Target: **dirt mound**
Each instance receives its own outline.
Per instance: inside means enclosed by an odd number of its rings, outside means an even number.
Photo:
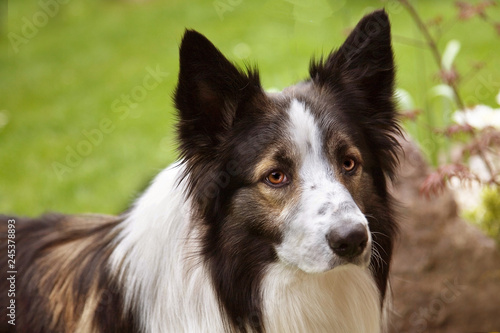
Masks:
[[[394,185],[393,194],[401,203],[400,237],[396,246],[391,275],[393,302],[391,314],[391,332],[399,333],[408,332],[414,333],[421,332],[482,332],[500,330],[500,251],[493,240],[474,227],[458,217],[456,203],[451,192],[447,191],[442,195],[428,199],[420,195],[419,186],[430,170],[417,147],[412,142],[402,142],[405,153],[401,158],[401,169],[398,181]]]

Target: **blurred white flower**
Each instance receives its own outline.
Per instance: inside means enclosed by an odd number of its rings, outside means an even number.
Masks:
[[[500,129],[500,108],[496,109],[486,105],[477,105],[473,107],[465,109],[464,111],[456,111],[453,116],[453,120],[457,123],[461,125],[468,124],[477,129],[482,129],[488,126],[496,127]]]
[[[455,94],[451,86],[450,86],[446,84],[440,84],[435,86],[430,90],[430,92],[431,96],[435,97],[439,96],[448,98],[451,101],[455,101]]]
[[[453,63],[461,47],[461,43],[457,40],[450,40],[447,44],[443,53],[441,61],[442,65],[442,68],[448,71],[452,70]]]
[[[499,105],[500,105],[500,90],[496,97],[496,100]]]

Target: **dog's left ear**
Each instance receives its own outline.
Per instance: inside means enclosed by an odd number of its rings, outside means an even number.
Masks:
[[[394,63],[391,42],[390,23],[387,15],[384,10],[378,10],[362,18],[339,49],[329,55],[326,61],[312,62],[310,68],[310,74],[313,81],[319,84],[326,84],[343,91],[347,89],[355,89],[365,95],[366,99],[374,102],[392,100],[394,79]]]
[[[363,127],[367,138],[368,144],[384,174],[390,178],[394,177],[398,159],[397,154],[399,147],[397,137],[401,134],[397,118],[393,94],[395,69],[391,44],[390,22],[384,10],[378,10],[362,18],[341,47],[336,51],[331,53],[325,61],[312,61],[310,68],[311,81],[315,84],[323,87],[334,96],[337,108],[342,109],[345,114]]]

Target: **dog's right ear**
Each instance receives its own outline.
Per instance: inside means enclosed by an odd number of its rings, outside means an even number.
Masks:
[[[175,105],[179,112],[178,132],[181,146],[181,152],[184,158],[189,159],[194,156],[209,156],[213,154],[214,150],[231,127],[239,104],[261,90],[258,73],[250,71],[246,73],[241,71],[225,58],[223,54],[204,36],[193,30],[186,30],[180,48],[180,69],[177,87],[175,93]]]

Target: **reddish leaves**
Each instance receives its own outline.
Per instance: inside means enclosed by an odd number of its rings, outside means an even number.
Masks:
[[[489,179],[481,179],[478,174],[463,164],[459,163],[455,163],[439,166],[437,170],[428,175],[420,188],[420,192],[425,196],[438,195],[444,190],[448,182],[454,178],[458,179],[462,182],[467,182],[474,181],[485,184],[499,184],[498,178],[500,174],[498,167],[491,159],[492,156],[500,156],[500,131],[492,127],[488,127],[478,132],[469,125],[453,125],[445,130],[444,135],[450,135],[460,133],[468,133],[473,134],[471,141],[462,150],[460,158],[461,161],[466,161],[469,156],[479,156],[483,162],[489,174]]]
[[[467,20],[475,16],[479,16],[483,18],[487,17],[486,13],[486,9],[496,5],[495,1],[490,1],[486,0],[480,2],[476,4],[472,4],[464,1],[456,1],[455,4],[459,10],[458,18],[462,20]]]
[[[452,178],[456,178],[463,182],[464,181],[479,181],[478,177],[470,171],[468,167],[462,164],[457,163],[455,164],[450,164],[441,166],[435,171],[428,175],[422,184],[420,188],[420,192],[426,196],[429,197],[433,195],[438,195],[443,192],[447,184]]]
[[[473,138],[469,144],[465,146],[463,152],[472,155],[480,155],[485,152],[492,150],[494,151],[500,149],[500,131],[492,127],[486,127]]]
[[[451,68],[450,70],[442,69],[439,71],[438,75],[442,82],[451,86],[452,85],[458,82],[460,77],[458,72],[457,72],[455,68]]]
[[[469,134],[471,135],[475,133],[475,128],[468,124],[453,124],[442,130],[435,131],[439,134],[443,134],[448,137],[452,137],[456,135],[463,134]]]
[[[472,4],[464,1],[456,1],[455,6],[459,9],[458,18],[465,21],[477,16],[483,20],[491,24],[500,36],[500,22],[494,22],[488,15],[486,11],[489,7],[497,6],[497,2],[490,0],[483,0],[476,4]]]
[[[407,110],[398,114],[401,120],[403,120],[416,121],[417,117],[422,113],[422,110],[418,109],[414,109],[410,110]]]

